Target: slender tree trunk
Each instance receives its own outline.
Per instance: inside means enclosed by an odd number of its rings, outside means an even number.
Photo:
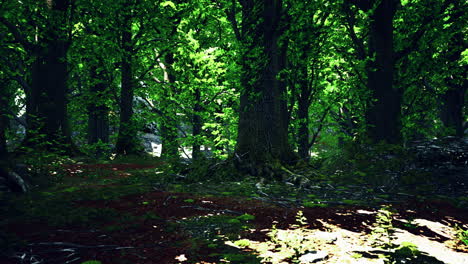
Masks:
[[[160,126],[161,128],[162,144],[161,157],[169,158],[173,158],[177,159],[179,156],[178,146],[179,147],[177,140],[178,136],[177,131],[177,118],[176,113],[174,110],[175,107],[170,104],[174,103],[170,100],[173,87],[172,86],[175,82],[175,76],[173,72],[172,66],[174,63],[174,54],[169,52],[165,57],[165,74],[164,79],[166,84],[163,88],[164,97],[162,110],[164,113],[164,117],[163,121]]]
[[[447,91],[442,96],[441,100],[442,102],[440,114],[441,120],[446,127],[453,129],[454,133],[453,135],[459,137],[464,137],[464,125],[463,127],[464,117],[465,97],[468,87],[468,83],[466,74],[468,71],[468,66],[461,66],[461,72],[457,74],[452,74],[450,77],[446,78],[446,83],[448,87]],[[465,50],[466,42],[462,33],[457,33],[452,38],[449,45],[450,45],[449,54],[447,59],[449,64],[458,66],[458,63],[462,57],[462,52]],[[460,71],[460,69],[455,68],[451,71]]]
[[[6,131],[8,127],[8,125],[9,119],[7,114],[8,108],[9,92],[7,91],[7,87],[4,87],[5,83],[1,82],[3,83],[0,83],[0,167],[1,167],[3,163],[7,161],[8,154],[6,140]]]
[[[284,68],[284,56],[278,44],[281,33],[280,25],[282,6],[282,0],[251,0],[242,2],[243,6],[243,16],[242,27],[244,36],[243,41],[244,52],[242,64],[243,74],[241,81],[243,88],[240,99],[240,110],[237,146],[237,153],[254,163],[263,163],[276,159],[286,162],[290,162],[292,158],[292,151],[289,145],[287,130],[287,114],[285,86],[277,77],[278,73]]]
[[[123,28],[121,38],[121,42],[123,53],[121,64],[121,82],[120,105],[120,121],[119,132],[116,147],[116,154],[121,155],[140,154],[141,149],[138,145],[136,124],[133,120],[133,109],[134,87],[135,86],[133,72],[133,56],[134,54],[132,44],[132,20],[130,16],[125,16],[123,24]]]
[[[109,142],[109,108],[105,105],[104,98],[102,98],[106,92],[107,86],[106,82],[103,78],[102,74],[97,73],[97,67],[93,67],[91,71],[91,77],[94,83],[90,88],[90,95],[92,96],[93,100],[90,101],[88,108],[88,144],[93,144],[98,142],[107,143]]]
[[[201,92],[200,88],[196,87],[194,95],[195,103],[193,110],[192,127],[192,134],[195,139],[195,140],[192,146],[192,159],[194,160],[198,160],[202,157],[201,148],[198,138],[201,134],[202,130],[202,120],[200,115],[202,110],[201,103]]]
[[[371,17],[369,37],[369,54],[375,57],[373,62],[369,63],[367,72],[368,78],[368,87],[371,92],[373,100],[366,114],[366,118],[368,127],[368,134],[372,142],[378,142],[382,141],[393,144],[401,142],[401,118],[400,114],[401,108],[401,95],[399,89],[393,86],[394,57],[393,44],[393,19],[396,8],[396,0],[381,0]]]
[[[309,135],[310,137],[309,129],[309,113],[308,115],[309,110],[308,97],[300,97],[298,100],[298,108],[297,113],[299,121],[298,136],[298,151],[299,157],[305,161],[307,161],[310,159],[309,152]]]

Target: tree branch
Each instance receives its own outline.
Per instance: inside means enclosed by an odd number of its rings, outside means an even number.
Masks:
[[[238,24],[236,17],[236,0],[232,0],[232,2],[231,9],[225,11],[228,19],[231,23],[232,26],[237,40],[240,41],[241,41],[241,34],[239,29]]]
[[[0,22],[4,24],[9,30],[13,35],[16,41],[22,45],[26,50],[32,52],[36,52],[38,48],[39,47],[27,41],[25,38],[18,29],[18,28],[3,17],[0,17]]]

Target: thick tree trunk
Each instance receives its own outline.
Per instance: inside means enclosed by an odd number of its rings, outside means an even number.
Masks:
[[[131,29],[132,25],[130,17],[124,18],[124,23],[121,38],[121,42],[123,53],[121,64],[121,82],[120,105],[120,121],[119,132],[116,147],[116,153],[119,155],[123,155],[140,154],[140,150],[137,138],[137,130],[135,122],[133,120],[133,109],[134,87],[135,86],[133,72],[133,65],[132,61],[133,57],[132,36]]]
[[[90,88],[90,95],[92,96],[93,100],[90,101],[88,108],[88,144],[93,144],[98,142],[107,143],[109,142],[109,109],[106,105],[103,98],[102,98],[105,94],[107,87],[106,81],[103,78],[102,74],[97,73],[97,67],[93,67],[91,71],[91,77],[94,83]]]
[[[67,39],[67,32],[63,29],[63,25],[66,24],[69,5],[69,1],[48,1],[51,12],[51,16],[48,26],[45,30],[44,34],[39,36],[40,46],[35,52],[35,60],[32,67],[32,80],[31,91],[27,91],[27,126],[26,136],[23,145],[35,148],[44,147],[49,150],[62,149],[73,149],[68,123],[67,114],[67,104],[66,95],[67,89],[68,67],[66,56],[69,44]],[[45,146],[44,142],[49,142]]]
[[[178,136],[177,129],[177,118],[175,110],[174,112],[175,107],[170,104],[174,103],[170,100],[171,96],[171,89],[173,89],[172,85],[174,85],[175,80],[175,76],[173,72],[172,66],[174,62],[174,54],[169,52],[165,57],[165,62],[164,66],[165,68],[164,79],[166,84],[163,88],[164,99],[162,102],[162,110],[164,113],[164,118],[160,126],[161,130],[162,144],[161,157],[169,158],[173,158],[177,159],[179,156],[178,146],[179,147],[177,140]]]
[[[202,110],[201,103],[201,92],[200,88],[196,87],[194,95],[195,102],[193,110],[192,127],[192,134],[195,139],[195,140],[192,146],[192,159],[194,160],[198,160],[202,157],[201,148],[198,138],[201,134],[202,130],[202,120],[200,115]]]
[[[244,36],[242,40],[244,49],[242,65],[244,75],[242,76],[241,81],[243,88],[240,99],[240,103],[237,147],[236,154],[245,157],[253,163],[262,163],[277,159],[286,162],[291,162],[293,154],[288,141],[287,126],[289,120],[285,120],[288,115],[287,110],[285,85],[276,77],[284,66],[284,54],[278,44],[281,33],[280,25],[282,6],[282,0],[252,0],[243,2],[243,16],[242,27]]]
[[[366,114],[366,118],[368,127],[368,135],[372,141],[376,143],[382,141],[393,144],[401,142],[401,118],[400,114],[401,104],[401,95],[399,89],[393,86],[394,57],[393,44],[393,19],[396,8],[396,0],[381,0],[371,17],[369,37],[369,55],[375,56],[373,62],[369,63],[367,72],[368,78],[368,87],[371,92],[371,96],[372,100]]]

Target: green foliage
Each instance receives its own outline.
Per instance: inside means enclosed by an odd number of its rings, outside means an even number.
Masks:
[[[456,225],[455,224],[454,229],[457,242],[462,243],[466,246],[468,246],[468,229],[464,229],[463,227]]]
[[[242,221],[247,221],[254,220],[255,218],[255,216],[248,214],[245,214],[241,215],[235,218]]]

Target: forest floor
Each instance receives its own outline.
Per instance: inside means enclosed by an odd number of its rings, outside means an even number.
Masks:
[[[317,182],[303,190],[291,185],[280,183],[264,184],[253,178],[237,182],[173,182],[169,184],[156,183],[155,178],[165,173],[158,169],[159,164],[74,164],[65,166],[65,173],[58,184],[3,202],[0,213],[4,216],[0,222],[0,229],[7,231],[0,235],[0,247],[7,250],[0,254],[0,263],[70,263],[104,264],[145,263],[445,263],[457,264],[468,263],[467,231],[468,215],[466,209],[450,200],[401,192],[385,193],[369,185],[334,185],[327,182]]]

